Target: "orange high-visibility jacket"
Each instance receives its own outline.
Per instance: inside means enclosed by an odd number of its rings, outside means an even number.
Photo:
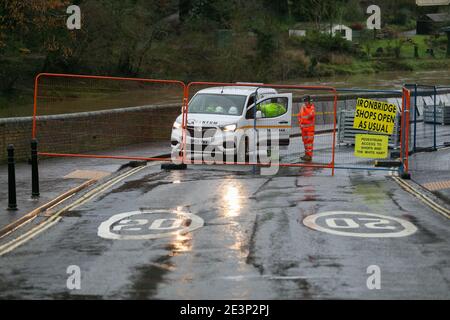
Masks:
[[[314,127],[315,119],[315,108],[314,104],[310,103],[312,104],[306,104],[302,106],[299,114],[298,115],[298,120],[301,128],[305,128]]]

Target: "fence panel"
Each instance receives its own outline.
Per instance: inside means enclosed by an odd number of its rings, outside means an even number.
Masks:
[[[439,175],[439,172],[450,170],[450,165],[447,154],[442,153],[437,154],[433,152],[450,146],[450,86],[435,86],[416,84],[404,85],[411,90],[411,111],[414,116],[411,126],[412,142],[412,147],[410,148],[413,153],[411,157],[410,169],[413,173],[418,173],[432,169]]]
[[[390,160],[398,157],[400,145],[402,98],[402,92],[393,90],[352,89],[346,88],[338,88],[339,95],[338,112],[338,133],[336,153],[336,168],[349,169],[384,170],[392,170],[388,167],[376,166],[381,160]],[[372,108],[374,101],[389,105],[395,105],[395,118],[392,123],[392,133],[383,132],[384,127],[374,128],[368,128],[370,121],[366,123],[359,121],[361,128],[354,128],[355,118],[358,103],[368,103],[365,109],[369,115],[371,111],[378,111],[375,106]],[[377,148],[373,149],[367,146],[373,143],[385,143],[386,141],[388,146],[387,153]],[[377,151],[378,155],[372,154]],[[368,126],[363,130],[364,125]],[[380,115],[379,111],[376,116]],[[377,132],[378,129],[382,130]]]
[[[265,166],[269,164],[278,166],[330,168],[334,174],[334,156],[336,136],[336,118],[337,96],[334,88],[323,86],[313,86],[237,83],[193,82],[187,85],[187,95],[190,102],[185,105],[183,116],[183,136],[179,138],[179,149],[183,151],[185,163],[201,164],[205,163]],[[316,108],[314,147],[312,163],[302,160],[305,150],[297,118],[302,100],[307,95],[311,96]],[[262,113],[258,116],[258,109],[264,108],[265,103],[283,104],[288,113],[272,117]],[[332,96],[332,101],[322,102],[321,94],[328,93]],[[224,128],[228,122],[233,128],[232,133],[225,131],[231,128]],[[292,100],[292,106],[287,104]],[[206,132],[211,129],[215,132]],[[255,95],[257,103],[255,107]],[[200,134],[195,136],[196,131]]]
[[[58,74],[41,74],[36,77],[32,137],[39,141],[39,155],[50,157],[72,157],[170,161],[172,157],[153,158],[148,155],[158,150],[165,154],[170,154],[170,135],[174,121],[181,112],[185,88],[184,83],[176,80],[165,80]]]
[[[450,87],[441,87],[417,84],[409,84],[404,85],[411,90],[412,101],[411,106],[412,117],[413,121],[412,126],[412,152],[433,151],[446,146],[450,145]]]

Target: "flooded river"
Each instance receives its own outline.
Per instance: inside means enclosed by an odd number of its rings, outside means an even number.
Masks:
[[[38,100],[38,114],[42,115],[81,112],[156,104],[163,104],[181,102],[182,90],[175,86],[168,88],[142,88],[130,89],[125,85],[119,90],[101,90],[93,94],[93,85],[86,85],[86,91],[91,93],[86,95],[78,83],[74,91],[68,91],[69,85],[64,81],[63,90],[59,90],[57,83],[45,92],[40,92]],[[296,79],[284,82],[282,84],[309,85],[323,85],[341,88],[384,89],[400,90],[404,83],[415,83],[429,85],[450,86],[450,70],[440,70],[438,71],[404,72],[386,72],[374,74],[313,78]],[[22,95],[30,98],[15,99],[11,97],[0,99],[0,118],[32,116],[33,106],[33,95],[31,91]],[[191,92],[191,96],[200,87],[194,88]]]
[[[322,85],[331,86],[339,88],[353,88],[376,89],[400,89],[402,85],[407,83],[412,84],[416,83],[418,84],[429,85],[450,86],[450,70],[439,70],[437,71],[403,72],[386,72],[374,74],[364,74],[345,76],[326,77],[318,78],[311,78],[299,79],[288,81],[285,83],[304,85]]]

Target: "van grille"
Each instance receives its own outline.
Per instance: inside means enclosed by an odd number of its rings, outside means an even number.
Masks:
[[[196,134],[195,129],[197,128],[201,128],[201,137],[204,138],[209,138],[213,137],[216,133],[217,129],[216,127],[199,127],[187,126],[187,129],[191,137],[195,137],[195,134],[199,135],[198,131]]]

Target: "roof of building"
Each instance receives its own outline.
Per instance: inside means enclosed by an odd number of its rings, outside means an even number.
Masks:
[[[434,13],[430,14],[426,14],[425,16],[434,22],[445,22],[450,21],[450,14],[446,13]]]

